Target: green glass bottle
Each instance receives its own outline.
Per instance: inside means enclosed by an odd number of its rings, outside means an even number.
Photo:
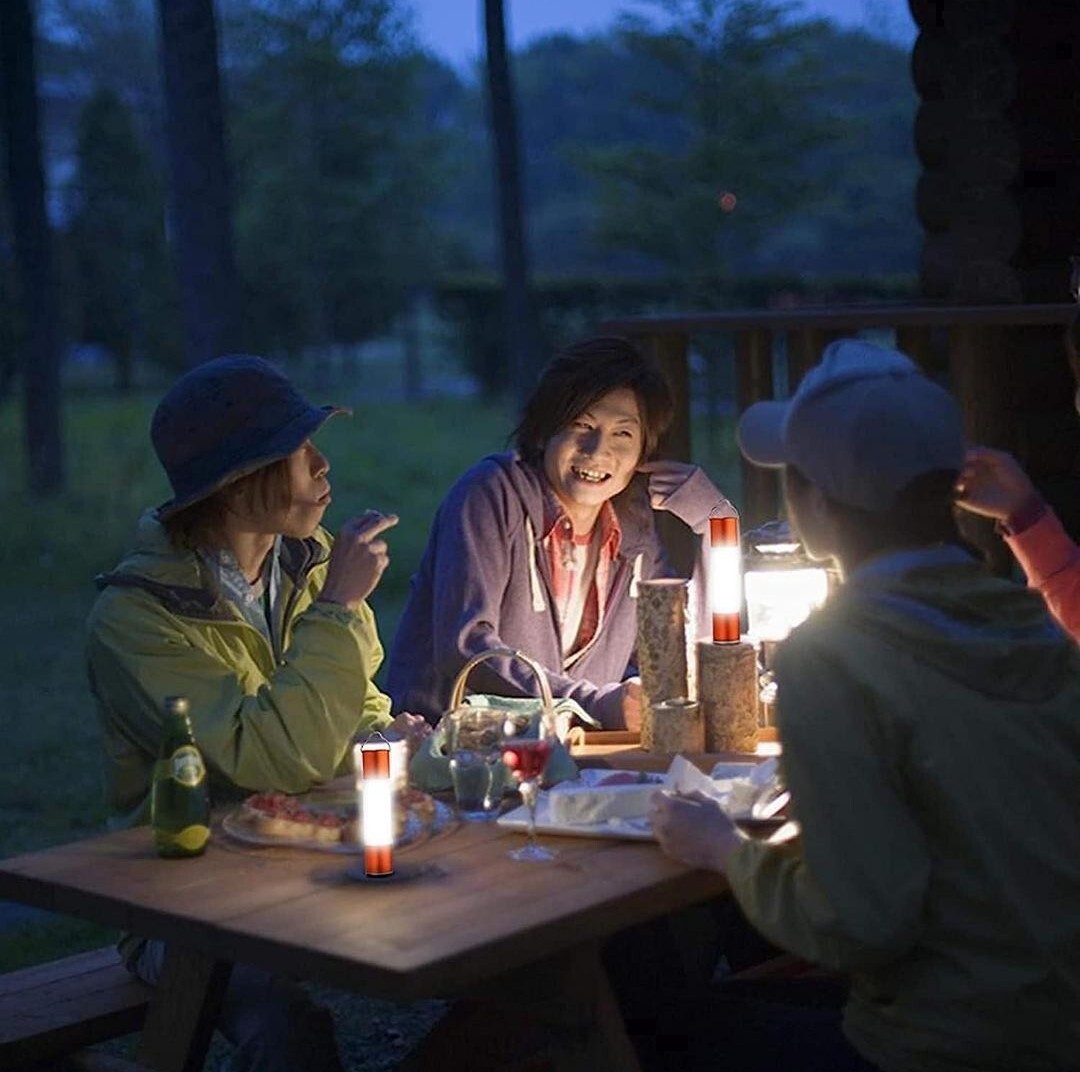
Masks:
[[[203,852],[209,839],[210,808],[205,761],[194,740],[189,715],[189,703],[185,697],[174,696],[165,698],[162,746],[154,768],[151,795],[151,819],[157,851],[163,857],[191,857]]]

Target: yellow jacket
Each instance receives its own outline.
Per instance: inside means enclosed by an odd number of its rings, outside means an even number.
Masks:
[[[194,736],[207,761],[213,803],[218,804],[253,791],[302,792],[348,769],[353,736],[389,723],[389,700],[371,681],[384,656],[373,614],[365,603],[357,612],[339,605],[314,602],[324,582],[331,539],[321,528],[310,540],[282,540],[283,660],[277,666],[268,640],[219,595],[197,554],[174,549],[151,511],[141,518],[136,546],[111,573],[97,579],[102,590],[87,620],[87,670],[102,726],[108,795],[119,826],[147,821],[151,772],[160,742],[163,698],[173,694],[189,698]]]

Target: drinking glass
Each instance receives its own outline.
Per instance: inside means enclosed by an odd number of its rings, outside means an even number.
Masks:
[[[449,714],[449,745],[451,774],[458,813],[466,821],[484,821],[497,817],[503,792],[504,778],[500,747],[504,712],[493,708],[464,706]]]
[[[546,861],[555,858],[556,852],[540,845],[536,839],[535,822],[537,795],[546,763],[557,740],[554,723],[546,712],[540,719],[536,737],[530,734],[531,718],[509,715],[503,721],[501,743],[503,763],[518,784],[527,809],[528,820],[526,844],[508,852],[509,857],[518,861]]]

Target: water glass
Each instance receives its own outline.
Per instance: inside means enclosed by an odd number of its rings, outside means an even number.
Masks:
[[[451,774],[458,813],[465,821],[483,821],[495,818],[500,809],[505,781],[505,770],[502,763],[499,745],[505,714],[497,709],[465,706],[449,714],[448,747]]]

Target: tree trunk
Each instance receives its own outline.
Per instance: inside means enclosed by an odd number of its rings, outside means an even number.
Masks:
[[[39,127],[34,60],[34,32],[29,0],[3,0],[0,4],[0,67],[16,262],[27,329],[27,342],[22,363],[29,488],[33,494],[46,496],[58,493],[65,483],[61,423],[60,346],[57,329],[58,311],[52,272],[49,228],[45,205],[45,188]]]
[[[227,154],[213,0],[158,0],[174,231],[174,247],[182,300],[186,360],[190,366],[240,348],[239,286],[233,247],[231,212],[231,178]]]
[[[508,382],[520,402],[529,394],[537,379],[536,334],[529,293],[528,262],[523,215],[523,201],[514,95],[506,39],[503,0],[484,0],[486,59],[489,113],[495,152],[499,209],[499,228],[504,289],[504,333]]]

